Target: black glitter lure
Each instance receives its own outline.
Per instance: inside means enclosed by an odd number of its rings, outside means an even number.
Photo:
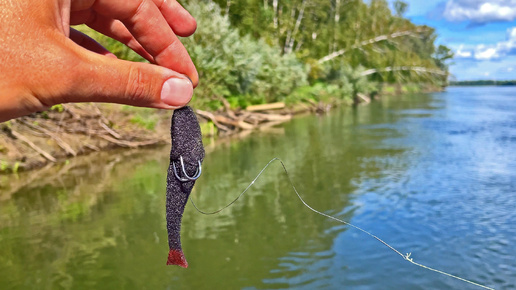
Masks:
[[[168,256],[167,265],[178,265],[185,268],[189,265],[185,258],[181,247],[180,236],[181,222],[184,209],[196,179],[200,175],[201,165],[205,155],[200,127],[196,116],[192,109],[187,106],[174,111],[171,124],[171,130],[172,146],[170,156],[170,164],[168,169],[167,184],[166,214],[169,246],[170,250]]]

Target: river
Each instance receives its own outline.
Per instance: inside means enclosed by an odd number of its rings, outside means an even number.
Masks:
[[[297,198],[279,164],[273,164],[239,201],[218,215],[200,215],[189,202],[183,221],[182,242],[189,269],[165,265],[168,251],[165,218],[165,185],[169,149],[111,152],[88,156],[79,165],[71,161],[56,167],[16,175],[0,176],[0,289],[391,289],[481,289],[464,282],[414,266],[380,243],[364,233],[311,212]],[[388,97],[364,107],[337,109],[324,116],[300,117],[273,130],[255,133],[241,140],[229,140],[215,146],[212,140],[205,140],[209,153],[204,161],[202,177],[198,180],[192,196],[202,210],[215,210],[227,204],[243,190],[270,159],[277,156],[283,160],[296,187],[307,203],[315,209],[352,223],[376,235],[403,253],[411,252],[415,261],[497,289],[516,289],[516,89],[509,87],[449,87],[446,92]]]

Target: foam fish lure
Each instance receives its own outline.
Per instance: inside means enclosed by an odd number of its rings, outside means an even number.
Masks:
[[[185,258],[181,247],[180,236],[181,221],[184,209],[196,179],[198,178],[201,172],[201,164],[205,156],[201,132],[197,118],[195,114],[191,108],[187,106],[174,111],[171,124],[171,129],[172,147],[170,155],[170,164],[168,169],[167,184],[166,214],[169,246],[170,250],[168,256],[167,265],[178,265],[185,268],[189,265]]]

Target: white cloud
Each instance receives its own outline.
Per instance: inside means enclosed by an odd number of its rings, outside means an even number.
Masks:
[[[499,21],[513,21],[516,17],[516,0],[448,0],[445,7],[444,16],[448,21],[470,21],[474,23],[485,23]]]
[[[455,64],[450,67],[451,73],[459,80],[470,80],[487,79],[485,78],[500,80],[511,80],[515,79],[516,65],[516,55],[512,56],[503,57],[503,61],[475,61],[460,59],[456,59]],[[508,71],[509,66],[515,69],[511,71]],[[489,72],[489,76],[483,75],[487,72]]]
[[[455,53],[455,57],[460,58],[471,58],[473,55],[474,54],[470,51],[464,51],[464,45],[461,45],[457,50]]]
[[[480,60],[487,60],[499,58],[500,56],[497,51],[496,48],[489,48],[479,47],[475,52],[475,59]]]
[[[513,27],[507,30],[507,40],[499,42],[493,45],[488,45],[482,44],[475,47],[466,48],[466,50],[462,44],[455,52],[456,58],[470,59],[481,60],[492,60],[499,59],[505,56],[510,55],[516,55],[516,27]]]

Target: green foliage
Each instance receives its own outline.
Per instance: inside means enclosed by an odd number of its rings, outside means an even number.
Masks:
[[[299,59],[308,64],[310,68],[308,77],[311,82],[324,81],[324,68],[317,60],[339,53],[328,62],[333,69],[338,69],[342,62],[355,69],[362,67],[370,69],[381,69],[389,67],[416,66],[448,71],[444,61],[452,55],[446,53],[444,46],[435,49],[435,30],[426,26],[418,26],[402,16],[409,7],[404,1],[398,0],[393,3],[394,15],[387,0],[292,0],[286,1],[264,0],[214,0],[223,10],[228,12],[226,16],[233,26],[239,29],[241,35],[249,35],[257,39],[264,39],[267,43],[277,45],[285,55],[294,54]],[[442,76],[430,74],[419,74],[406,71],[397,71],[386,74],[376,74],[368,77],[375,81],[398,83],[428,81],[442,81]],[[403,31],[402,36],[395,35]]]
[[[294,92],[285,99],[286,104],[293,104],[297,103],[301,101],[310,101],[328,103],[347,101],[352,99],[352,90],[351,85],[340,87],[335,84],[330,84],[318,82],[310,86],[305,86],[297,88]]]
[[[61,104],[57,104],[59,105],[55,105],[50,108],[51,111],[53,111],[61,113],[64,111],[64,106]]]
[[[378,90],[377,83],[405,84],[410,83],[431,82],[437,85],[446,84],[446,76],[402,70],[384,70],[390,67],[423,67],[428,69],[448,71],[449,60],[454,56],[450,49],[442,45],[436,48],[435,43],[436,37],[435,30],[426,26],[419,26],[404,18],[408,5],[402,0],[394,1],[392,11],[387,0],[291,0],[287,1],[265,0],[189,0],[184,6],[197,19],[198,27],[194,36],[181,39],[195,63],[200,76],[200,84],[196,91],[191,105],[212,110],[220,109],[226,101],[233,108],[244,108],[250,105],[281,101],[290,102],[306,100],[341,99],[351,98],[359,93],[369,94]],[[132,61],[145,61],[142,57],[120,43],[83,26],[76,26],[78,30],[92,37],[120,58]],[[147,114],[136,114],[131,121],[145,128],[154,128],[157,121]],[[377,73],[365,77],[360,74],[366,69],[377,69]],[[51,108],[60,112],[60,106]],[[326,62],[321,59],[330,57]]]
[[[145,118],[140,115],[135,115],[130,119],[131,123],[136,124],[140,126],[149,130],[153,130],[155,128],[156,124],[156,120],[150,120]]]
[[[362,73],[365,70],[361,67],[355,69],[348,65],[341,63],[341,65],[329,71],[329,72],[326,78],[328,82],[335,84],[344,89],[348,90],[350,94],[354,96],[359,93],[365,94],[367,95],[373,92],[377,91],[377,83],[370,81],[367,77],[362,75]]]
[[[14,173],[18,173],[21,163],[19,162],[18,161],[13,164],[3,160],[0,160],[0,173],[5,173],[9,172]]]
[[[0,160],[0,172],[5,172],[10,168],[9,163],[3,160]]]
[[[19,169],[20,165],[20,162],[17,161],[12,167],[12,169],[11,169],[13,173],[17,173]]]
[[[416,93],[421,91],[421,87],[416,84],[405,84],[407,85],[403,85],[401,88],[402,93]]]
[[[147,108],[136,108],[128,106],[122,106],[122,111],[130,112],[132,116],[131,115],[130,122],[136,124],[143,128],[150,130],[154,130],[158,122],[159,118],[156,114],[155,110]]]
[[[12,129],[12,125],[13,125],[12,121],[5,121],[7,122],[0,123],[0,131],[8,132]]]
[[[383,87],[382,90],[383,93],[392,95],[396,93],[396,88],[392,85],[387,85]]]
[[[145,62],[147,61],[125,45],[113,39],[95,31],[84,25],[80,25],[73,28],[83,33],[92,38],[100,44],[109,51],[116,55],[118,58],[131,61],[141,62]]]
[[[437,66],[441,69],[446,71],[448,68],[449,63],[448,65],[449,60],[453,59],[454,54],[451,50],[451,49],[443,45],[439,45],[433,57],[435,61]]]
[[[394,3],[394,9],[396,13],[396,16],[401,17],[403,16],[408,9],[408,5],[409,6],[406,2],[400,0],[396,0]]]
[[[201,132],[203,136],[212,136],[216,135],[217,131],[217,127],[215,126],[213,122],[209,121],[211,122],[202,122],[198,125],[200,125]]]
[[[227,99],[231,105],[243,107],[247,105],[268,102],[273,102],[282,100],[296,88],[307,84],[307,70],[304,64],[293,55],[282,55],[279,49],[268,45],[264,40],[256,40],[248,36],[240,36],[239,31],[232,27],[228,19],[221,15],[220,7],[210,2],[204,3],[192,2],[185,6],[198,21],[198,28],[193,37],[184,39],[184,43],[195,62],[200,75],[201,83],[196,92],[197,97],[192,101],[199,106],[207,106],[215,109],[221,105],[221,98]]]

